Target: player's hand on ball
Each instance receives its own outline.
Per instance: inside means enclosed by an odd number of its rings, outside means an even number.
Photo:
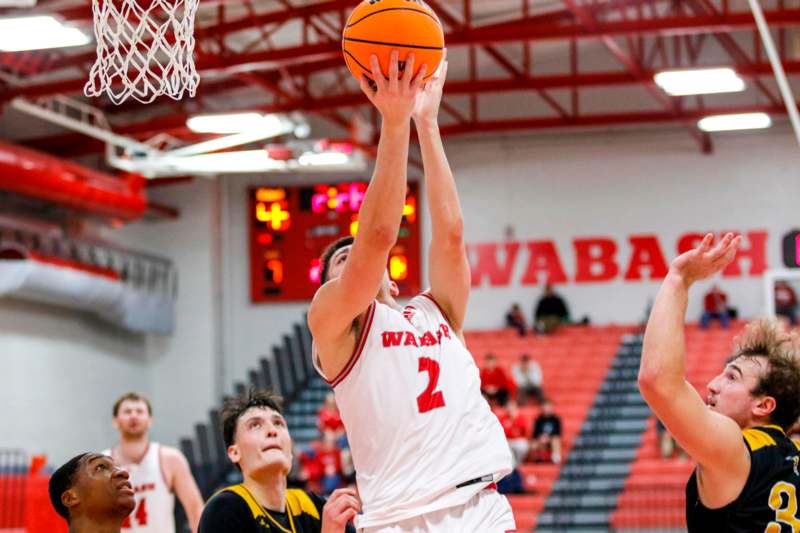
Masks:
[[[699,280],[705,279],[722,270],[734,259],[741,241],[741,236],[735,236],[731,233],[727,233],[717,244],[712,247],[713,235],[707,234],[699,246],[677,257],[672,263],[670,269],[670,275],[678,275],[687,286]]]
[[[417,95],[421,91],[426,70],[426,65],[422,66],[414,77],[415,65],[415,58],[412,52],[407,57],[404,71],[400,73],[399,62],[399,53],[395,50],[391,54],[388,80],[381,71],[377,56],[373,55],[370,59],[372,74],[376,88],[374,91],[366,79],[361,79],[361,89],[381,114],[385,123],[392,124],[399,124],[409,121],[414,107]]]
[[[322,533],[340,533],[344,532],[347,523],[351,521],[361,509],[361,505],[356,490],[351,488],[344,488],[335,490],[325,504],[323,509],[322,526]]]
[[[427,81],[417,98],[412,116],[416,123],[426,120],[436,121],[438,116],[441,101],[448,68],[448,63],[446,59],[446,49],[439,74]]]

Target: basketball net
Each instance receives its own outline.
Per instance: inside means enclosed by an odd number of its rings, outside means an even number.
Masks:
[[[92,0],[94,29],[97,43],[97,57],[84,90],[85,96],[96,97],[105,93],[115,105],[131,98],[143,103],[151,103],[157,96],[166,95],[179,101],[187,91],[190,97],[195,96],[199,78],[193,60],[194,44],[194,22],[199,0]]]

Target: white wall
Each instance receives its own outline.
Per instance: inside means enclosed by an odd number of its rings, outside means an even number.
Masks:
[[[20,448],[32,453],[47,453],[53,462],[59,463],[80,452],[99,449],[115,435],[111,423],[111,406],[122,391],[139,390],[150,395],[151,388],[143,338],[106,327],[85,316],[43,305],[2,298],[0,302],[0,422],[0,448]]]
[[[780,239],[783,234],[797,224],[796,207],[800,192],[797,168],[800,153],[789,132],[780,128],[767,133],[717,136],[714,156],[703,156],[685,132],[565,135],[482,142],[461,140],[448,143],[448,154],[457,175],[460,196],[465,213],[467,242],[503,241],[503,227],[514,226],[517,240],[555,239],[568,276],[574,273],[573,237],[609,236],[624,244],[630,234],[653,233],[659,236],[668,261],[674,257],[676,237],[688,231],[710,231],[767,229],[771,235],[767,244],[769,267],[780,267]],[[578,285],[571,283],[558,289],[567,299],[575,315],[589,314],[596,322],[632,322],[642,318],[648,298],[655,296],[658,281],[625,282],[617,280],[611,283]],[[509,302],[518,301],[530,310],[542,290],[519,284],[526,256],[522,251],[510,287],[473,289],[467,325],[474,328],[497,327]],[[745,316],[755,316],[763,310],[763,294],[760,278],[747,277],[720,281]],[[696,288],[689,310],[690,317],[698,316],[703,287]],[[629,250],[621,246],[618,263],[626,265]]]

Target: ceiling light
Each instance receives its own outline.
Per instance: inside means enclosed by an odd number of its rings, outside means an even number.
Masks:
[[[707,132],[728,131],[758,129],[762,129],[770,127],[772,123],[770,116],[764,113],[748,113],[744,114],[732,114],[708,116],[698,121],[698,127],[702,130]]]
[[[207,133],[230,134],[255,131],[282,130],[286,122],[278,116],[273,114],[265,115],[253,112],[246,113],[203,115],[192,117],[187,120],[187,127],[196,133]]]
[[[298,157],[299,164],[303,166],[316,166],[339,165],[347,164],[350,159],[348,155],[340,152],[323,152],[319,153],[307,152]]]
[[[657,73],[654,77],[655,83],[670,95],[675,96],[737,92],[743,91],[746,86],[744,80],[731,68],[719,68],[665,71]]]
[[[0,51],[11,52],[85,45],[91,43],[91,38],[77,28],[65,25],[52,16],[31,16],[27,17],[0,18]]]

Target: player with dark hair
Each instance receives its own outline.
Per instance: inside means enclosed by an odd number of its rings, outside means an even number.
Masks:
[[[263,533],[267,532],[320,533],[338,533],[356,531],[348,523],[361,507],[353,489],[341,489],[334,491],[328,501],[308,491],[287,488],[287,477],[292,465],[292,442],[282,413],[281,398],[267,392],[250,392],[247,396],[228,398],[221,413],[223,437],[229,458],[241,471],[244,479],[243,483],[223,489],[211,498],[203,511],[199,531],[203,533]]]
[[[134,492],[126,471],[116,466],[110,457],[93,453],[83,453],[71,459],[55,471],[49,480],[49,495],[52,504],[57,513],[67,521],[70,533],[120,533],[123,521],[134,509]]]
[[[647,403],[684,450],[698,463],[686,487],[686,516],[689,533],[777,533],[800,530],[797,495],[800,484],[800,456],[797,446],[785,433],[800,417],[800,371],[796,339],[783,331],[775,321],[764,320],[752,323],[736,344],[734,353],[722,372],[709,383],[705,402],[686,380],[684,326],[689,290],[692,284],[723,270],[734,258],[741,238],[729,234],[713,247],[710,233],[698,247],[683,254],[674,260],[655,301],[646,330],[638,385]]]
[[[307,319],[314,339],[313,359],[318,371],[333,388],[350,445],[363,512],[355,523],[364,533],[414,532],[504,533],[516,528],[509,502],[494,489],[494,483],[512,471],[511,452],[501,425],[481,395],[479,372],[472,355],[466,348],[462,333],[470,287],[470,272],[463,239],[463,220],[455,181],[445,154],[437,119],[447,68],[445,61],[441,73],[423,85],[424,69],[414,76],[414,56],[409,54],[401,77],[396,50],[391,57],[388,78],[381,74],[377,58],[371,58],[375,92],[364,82],[361,88],[383,117],[374,173],[359,213],[359,231],[354,240],[342,239],[327,249],[321,261],[323,283],[314,297]],[[398,236],[407,189],[407,163],[411,121],[416,125],[425,172],[425,184],[431,222],[431,238],[428,256],[429,290],[412,298],[406,306],[398,304],[399,289],[387,274],[387,260]]]

